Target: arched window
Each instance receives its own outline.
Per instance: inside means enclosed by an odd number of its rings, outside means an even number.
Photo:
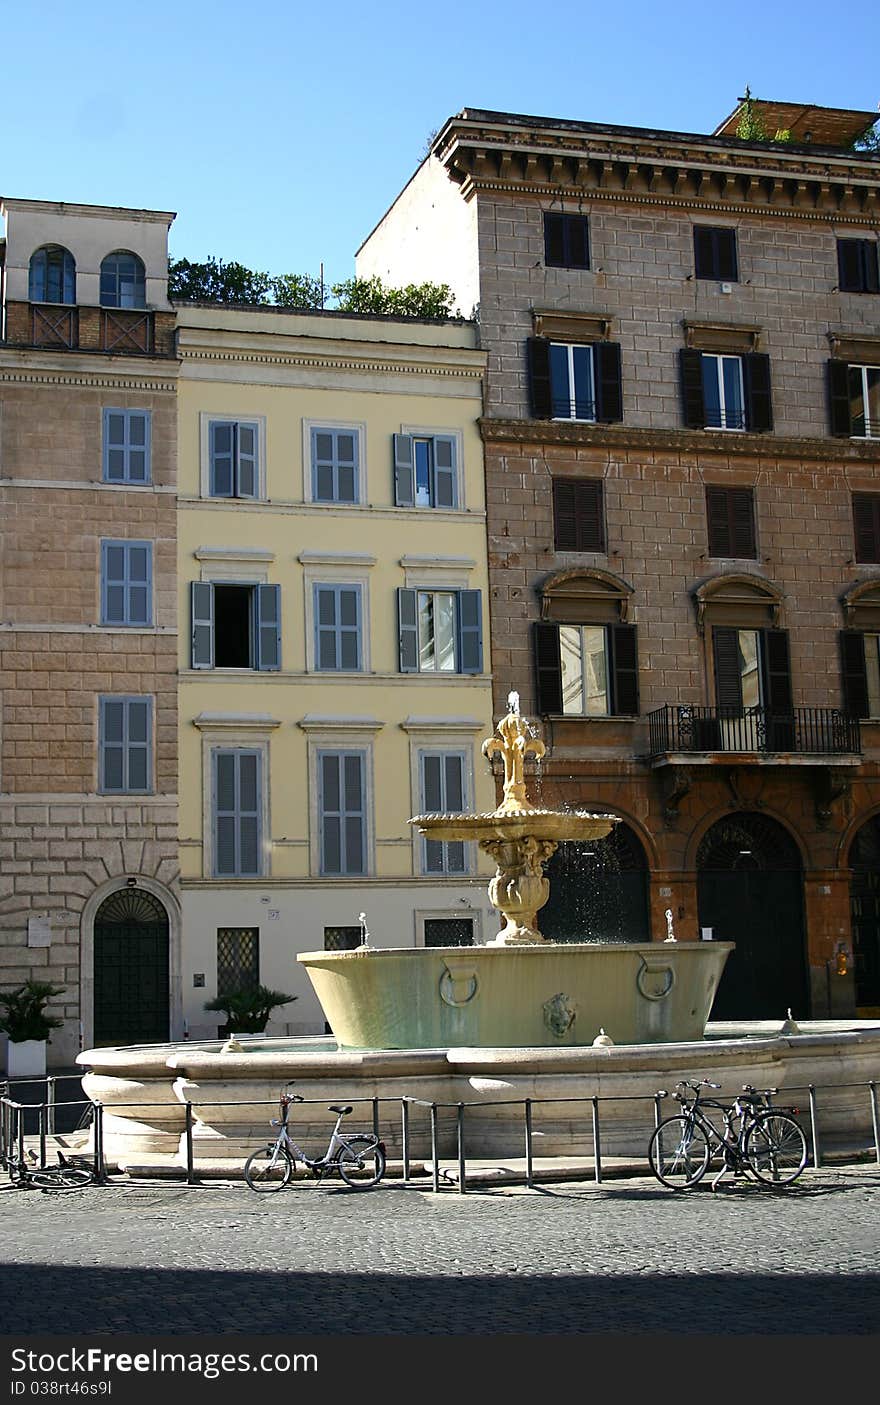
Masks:
[[[102,261],[100,280],[100,304],[104,307],[144,309],[146,303],[145,294],[145,271],[143,261],[132,253],[120,250],[110,254]]]
[[[73,305],[76,301],[76,271],[74,258],[67,249],[57,245],[46,245],[35,251],[31,257],[29,268],[29,302]]]

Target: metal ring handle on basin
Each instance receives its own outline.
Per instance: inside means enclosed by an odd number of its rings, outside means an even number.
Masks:
[[[675,970],[670,966],[650,966],[643,958],[636,976],[636,984],[641,995],[647,1000],[656,1001],[662,1000],[668,997],[675,983]],[[644,979],[647,974],[662,974],[666,975],[666,983],[664,989],[660,991],[650,991],[644,988]]]
[[[440,998],[448,1005],[454,1008],[458,1008],[465,1005],[476,997],[479,987],[479,979],[475,970],[471,969],[458,974],[447,966],[440,977],[439,986]],[[462,997],[456,997],[456,986],[464,979],[468,979],[469,987],[467,993]]]

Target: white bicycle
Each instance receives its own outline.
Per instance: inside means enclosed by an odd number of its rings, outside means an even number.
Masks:
[[[249,1189],[259,1193],[280,1191],[293,1180],[297,1159],[319,1179],[327,1172],[337,1171],[346,1185],[355,1190],[371,1189],[380,1183],[386,1168],[386,1151],[384,1143],[374,1134],[343,1135],[340,1131],[343,1118],[352,1112],[352,1106],[331,1105],[328,1109],[338,1115],[325,1152],[319,1157],[309,1157],[290,1135],[289,1118],[291,1104],[304,1101],[301,1096],[282,1091],[280,1098],[280,1119],[271,1119],[271,1126],[279,1128],[276,1140],[252,1154],[245,1163],[244,1174]]]

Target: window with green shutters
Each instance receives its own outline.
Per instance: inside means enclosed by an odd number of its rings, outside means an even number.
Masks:
[[[213,750],[213,863],[215,877],[256,877],[262,874],[261,849],[261,753],[257,750],[236,748]]]
[[[481,673],[483,669],[481,592],[469,590],[438,590],[399,588],[398,592],[399,666],[402,672]]]
[[[151,483],[151,414],[148,410],[104,408],[103,413],[103,437],[102,448],[103,478],[106,482],[138,485]]]
[[[98,750],[99,760],[98,792],[105,794],[152,794],[152,721],[153,699],[148,697],[102,696],[99,700]]]
[[[229,420],[211,420],[208,426],[208,443],[209,465],[208,491],[210,497],[225,498],[257,498],[260,494],[259,427],[258,422]]]
[[[127,627],[148,626],[152,623],[152,542],[121,540],[102,540],[101,545],[101,624]]]
[[[320,750],[317,755],[320,850],[320,873],[326,876],[364,875],[367,871],[366,796],[365,786],[366,752],[354,750]]]

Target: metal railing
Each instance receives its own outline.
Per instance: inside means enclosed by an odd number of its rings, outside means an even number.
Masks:
[[[781,752],[816,755],[847,755],[861,753],[860,720],[836,708],[798,708],[786,713],[773,712],[762,706],[742,709],[688,705],[666,705],[648,714],[651,756],[667,753],[748,752],[764,753]]]

